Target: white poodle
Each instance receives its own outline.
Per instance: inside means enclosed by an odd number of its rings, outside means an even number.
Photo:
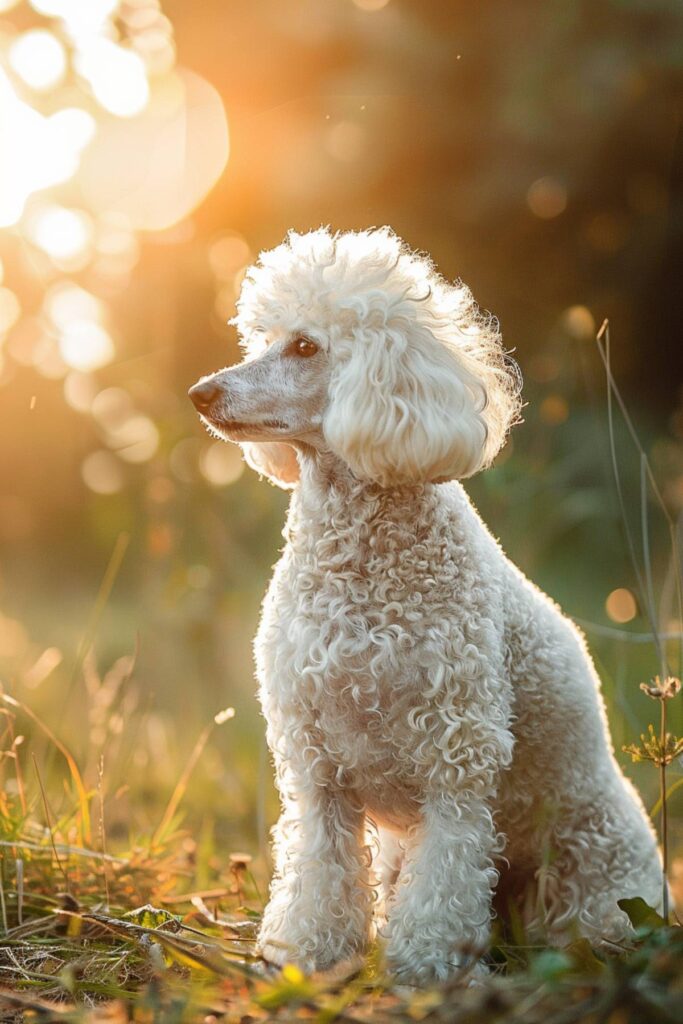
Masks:
[[[520,409],[518,373],[502,348],[496,322],[479,314],[467,286],[445,282],[425,256],[412,252],[387,228],[356,233],[290,233],[285,243],[262,255],[245,277],[235,320],[247,352],[244,363],[202,379],[189,393],[211,432],[242,445],[250,465],[282,486],[294,488],[285,534],[286,544],[265,599],[255,646],[260,693],[283,806],[275,832],[275,875],[259,938],[265,959],[319,970],[362,953],[378,920],[389,966],[402,979],[420,983],[443,979],[485,952],[495,906],[514,905],[531,933],[541,929],[556,943],[580,933],[595,942],[623,939],[630,925],[616,901],[637,894],[660,906],[662,860],[640,799],[615,762],[597,675],[578,629],[509,561],[457,482],[490,464]]]

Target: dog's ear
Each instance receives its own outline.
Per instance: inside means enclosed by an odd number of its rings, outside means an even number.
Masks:
[[[271,482],[284,489],[292,489],[299,481],[299,465],[294,448],[289,444],[282,442],[267,442],[263,443],[244,443],[242,446],[246,462],[261,475],[266,476]]]
[[[349,342],[345,354],[333,371],[328,408],[324,420],[324,432],[329,445],[361,479],[372,480],[386,486],[469,477],[491,462],[505,440],[509,427],[519,412],[519,377],[515,364],[507,360],[495,327],[484,322],[466,331],[437,321],[421,325],[406,319],[376,329],[360,328]]]

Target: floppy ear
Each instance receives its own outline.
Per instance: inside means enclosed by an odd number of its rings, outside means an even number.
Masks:
[[[375,481],[386,486],[469,477],[489,463],[502,445],[519,409],[519,380],[515,365],[507,361],[494,326],[483,323],[462,333],[452,321],[447,325],[410,323],[406,318],[403,323],[377,329],[360,328],[348,344],[347,357],[342,359],[333,372],[324,429],[328,444],[360,478]],[[445,325],[447,337],[438,337]]]
[[[291,489],[299,482],[299,465],[294,448],[289,444],[282,442],[266,442],[264,443],[243,443],[242,447],[245,459],[249,466],[261,475],[265,476],[274,484],[284,489]]]

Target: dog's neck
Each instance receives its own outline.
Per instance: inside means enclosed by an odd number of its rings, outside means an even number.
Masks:
[[[384,488],[377,483],[359,480],[341,459],[329,452],[319,452],[311,448],[300,448],[297,453],[300,466],[300,480],[293,494],[285,536],[290,540],[304,532],[310,536],[345,537],[350,538],[355,535],[359,542],[371,532],[376,533],[380,522],[387,529],[410,530],[420,508],[433,499],[434,485],[427,483]]]

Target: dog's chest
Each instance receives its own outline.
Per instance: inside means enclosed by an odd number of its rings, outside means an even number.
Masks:
[[[452,605],[454,571],[445,552],[435,571],[427,542],[414,538],[411,547],[402,530],[378,549],[370,545],[365,559],[335,559],[333,551],[287,549],[278,565],[266,599],[256,646],[264,712],[274,732],[308,729],[307,741],[319,749],[348,785],[391,788],[412,770],[410,760],[398,755],[405,753],[407,716],[420,700],[420,659],[429,622],[424,609],[433,607],[439,593]]]

